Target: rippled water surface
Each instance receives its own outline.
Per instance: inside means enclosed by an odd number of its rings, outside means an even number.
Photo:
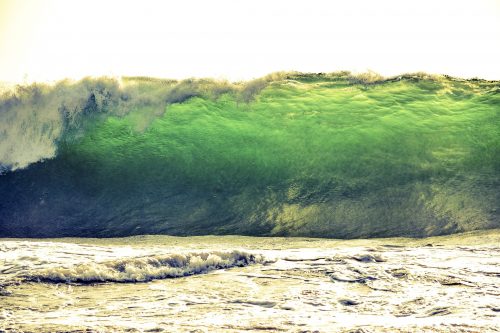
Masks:
[[[345,241],[293,238],[214,237],[190,237],[146,236],[116,239],[0,240],[0,331],[15,332],[242,332],[250,331],[337,332],[500,332],[500,231],[489,232],[414,240],[406,239],[386,239]]]

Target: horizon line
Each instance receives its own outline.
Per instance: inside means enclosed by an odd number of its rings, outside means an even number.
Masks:
[[[36,80],[12,81],[0,79],[0,88],[10,88],[18,86],[28,86],[36,84],[56,85],[60,83],[69,82],[74,83],[90,79],[100,79],[104,78],[118,80],[151,80],[179,82],[189,80],[209,80],[234,83],[243,83],[268,78],[274,75],[321,76],[338,76],[342,75],[354,78],[367,78],[368,76],[372,79],[371,83],[407,78],[411,77],[423,79],[440,78],[463,81],[500,82],[500,79],[488,79],[478,76],[459,76],[442,73],[435,73],[424,71],[414,71],[404,72],[394,75],[383,75],[378,72],[372,70],[360,71],[342,70],[318,72],[314,71],[279,70],[270,72],[267,74],[244,79],[233,80],[223,76],[192,76],[176,77],[140,75],[85,75],[77,78],[73,77],[67,77],[51,80]]]

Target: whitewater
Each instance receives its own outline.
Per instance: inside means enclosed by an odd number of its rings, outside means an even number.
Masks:
[[[494,231],[421,239],[330,240],[303,238],[264,238],[233,236],[174,237],[170,236],[142,236],[114,239],[0,239],[0,332],[321,332],[499,332],[500,312],[500,231]]]

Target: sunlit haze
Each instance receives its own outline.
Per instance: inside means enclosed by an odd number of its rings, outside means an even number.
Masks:
[[[22,1],[0,0],[0,81],[15,82],[50,81],[68,77],[137,75],[174,78],[197,77],[213,77],[234,80],[254,78],[274,71],[293,70],[308,72],[327,72],[339,70],[363,71],[370,70],[386,75],[420,71],[447,74],[455,76],[500,79],[500,1],[492,0],[401,1],[397,0],[315,1],[194,1],[98,1],[94,0],[60,1]]]

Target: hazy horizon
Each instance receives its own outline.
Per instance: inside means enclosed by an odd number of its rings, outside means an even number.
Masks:
[[[89,75],[76,78],[65,77],[60,79],[48,80],[36,80],[30,81],[26,79],[20,82],[6,81],[0,80],[0,94],[2,88],[10,91],[17,86],[28,86],[34,84],[41,84],[50,86],[61,84],[74,84],[86,80],[93,80],[108,79],[117,81],[141,79],[162,80],[177,82],[193,80],[207,80],[215,82],[227,82],[233,84],[242,84],[260,80],[275,75],[286,79],[288,75],[293,76],[297,75],[312,76],[320,75],[326,77],[337,74],[345,73],[350,77],[354,79],[359,78],[367,84],[380,83],[390,80],[412,76],[422,79],[438,80],[442,79],[463,80],[475,80],[491,82],[498,82],[500,79],[489,79],[477,76],[463,77],[450,75],[446,73],[431,73],[422,71],[414,72],[404,72],[392,75],[382,75],[379,73],[371,70],[355,72],[356,71],[341,70],[328,72],[324,71],[312,72],[291,71],[274,71],[261,76],[248,78],[237,80],[233,80],[223,77],[198,77],[194,76],[184,77],[168,77],[137,75],[103,75],[95,76]]]
[[[254,79],[275,71],[330,72],[345,70],[357,73],[370,70],[386,76],[415,72],[424,72],[466,78],[478,77],[489,80],[500,80],[500,68],[497,64],[500,54],[500,2],[493,0],[469,1],[434,1],[402,2],[387,0],[374,2],[361,0],[345,2],[317,1],[307,6],[299,1],[283,1],[242,3],[227,1],[204,2],[195,0],[172,3],[145,1],[140,6],[132,1],[76,1],[68,2],[57,0],[40,1],[32,0],[24,1],[0,0],[0,81],[14,83],[58,81],[66,78],[140,76],[180,79],[192,77],[210,77],[235,81]]]

